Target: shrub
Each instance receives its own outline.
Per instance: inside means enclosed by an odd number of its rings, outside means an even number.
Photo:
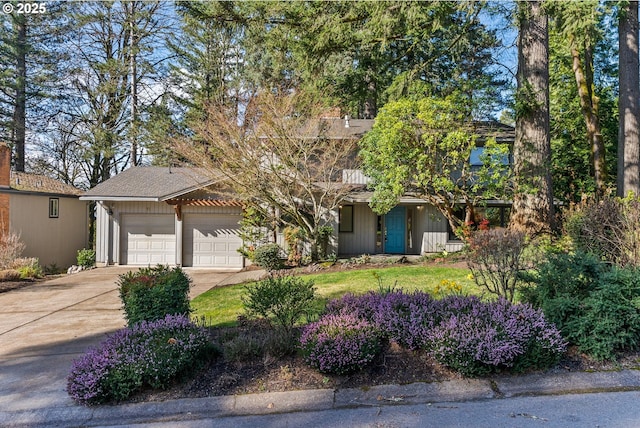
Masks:
[[[590,295],[600,281],[603,274],[609,268],[593,255],[578,251],[574,253],[549,253],[545,262],[539,264],[535,270],[524,275],[523,279],[536,286],[532,288],[528,287],[521,290],[523,300],[543,309],[548,319],[555,323],[559,328],[563,328],[564,319],[573,313],[566,312],[573,306],[578,309],[582,300]],[[575,303],[563,307],[553,308],[557,304],[556,299],[569,299]]]
[[[0,282],[15,281],[19,280],[21,277],[21,273],[14,269],[2,269],[4,270],[0,270]]]
[[[298,350],[298,344],[299,334],[297,330],[285,331],[281,329],[274,330],[264,319],[249,319],[239,315],[237,328],[225,329],[217,340],[222,349],[226,361],[241,362],[253,361],[258,358],[269,360],[280,358],[293,354]]]
[[[283,231],[289,263],[294,266],[297,266],[301,264],[303,258],[305,237],[305,233],[301,228],[297,227],[288,226]]]
[[[20,256],[26,247],[24,243],[20,241],[20,236],[14,233],[9,233],[0,235],[0,268],[5,269],[10,268],[13,261]]]
[[[586,201],[568,214],[564,224],[567,234],[571,237],[578,249],[595,255],[620,266],[633,266],[640,267],[640,198],[630,196],[624,199],[618,198],[605,198],[598,202]]]
[[[373,325],[379,330],[379,334],[409,349],[425,349],[441,363],[468,376],[476,376],[492,372],[504,367],[511,367],[517,370],[547,367],[555,363],[565,350],[565,343],[556,327],[545,320],[543,313],[529,305],[514,305],[503,298],[495,302],[482,302],[476,297],[450,296],[438,301],[425,292],[404,293],[399,291],[383,295],[371,292],[361,296],[346,295],[339,299],[330,301],[327,307],[327,315],[336,317],[349,315]]]
[[[38,258],[15,258],[10,265],[11,268],[19,272],[21,279],[34,278],[41,278],[44,274],[44,269],[40,266]]]
[[[322,372],[327,373],[344,374],[356,371],[371,363],[380,352],[382,348],[381,338],[378,329],[368,322],[348,314],[339,315],[325,315],[320,320],[305,327],[300,338],[300,344],[303,357],[308,364]]]
[[[275,243],[270,243],[257,247],[254,251],[253,256],[253,260],[258,266],[270,271],[282,269],[284,265],[281,256],[281,249],[279,245]]]
[[[410,294],[396,292],[388,294],[381,299],[373,318],[377,326],[386,334],[388,338],[409,349],[419,349],[425,347],[428,334],[434,327],[440,315],[438,303],[427,293],[417,291]]]
[[[467,263],[477,285],[486,288],[489,292],[505,298],[510,301],[514,299],[516,287],[520,273],[528,268],[523,257],[526,242],[524,233],[505,229],[490,229],[488,230],[479,230],[473,233],[469,240],[469,250]]]
[[[178,314],[187,315],[191,312],[189,301],[189,289],[191,285],[191,279],[178,267],[171,269],[167,266],[158,265],[152,268],[143,268],[136,272],[129,272],[119,276],[118,286],[126,317],[129,326],[141,321],[151,321],[160,319],[169,314],[174,315]]]
[[[549,320],[556,323],[565,338],[592,357],[599,360],[615,358],[616,352],[637,349],[640,345],[640,272],[636,269],[610,266],[591,255],[579,253],[573,254],[560,254],[550,256],[547,262],[541,265],[532,277],[535,286],[523,294],[523,299],[541,308]]]
[[[77,265],[86,268],[90,268],[95,266],[96,260],[96,254],[95,250],[91,249],[83,249],[77,251]]]
[[[268,319],[273,320],[286,331],[290,331],[303,314],[309,314],[312,309],[315,298],[315,290],[313,281],[306,281],[301,278],[287,275],[272,276],[258,282],[253,286],[245,286],[246,294],[241,297],[247,316],[258,316]]]
[[[485,375],[504,367],[512,367],[518,370],[546,368],[557,362],[566,349],[566,345],[559,332],[554,325],[546,321],[542,312],[526,304],[513,304],[502,298],[495,302],[483,302],[475,297],[456,297],[447,298],[441,301],[442,305],[443,318],[430,333],[427,339],[427,346],[432,356],[441,363],[467,376]]]
[[[317,242],[318,248],[318,255],[321,260],[326,260],[329,256],[328,250],[330,241],[334,231],[333,227],[329,226],[322,226],[318,228]]]
[[[192,324],[186,315],[174,316],[168,315],[162,319],[151,322],[141,322],[129,328],[122,329],[110,336],[98,346],[90,349],[82,356],[74,361],[67,383],[67,391],[74,400],[83,404],[97,404],[112,401],[124,400],[143,387],[165,388],[180,374],[194,367],[208,356],[212,348],[206,329]]]

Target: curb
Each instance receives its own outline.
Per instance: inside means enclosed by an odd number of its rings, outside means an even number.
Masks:
[[[624,370],[617,372],[578,372],[554,374],[534,374],[522,376],[507,376],[490,379],[467,379],[429,383],[415,383],[407,385],[380,385],[365,389],[330,390],[326,389],[279,392],[176,400],[93,407],[74,406],[47,408],[8,412],[0,412],[0,427],[102,426],[116,423],[120,425],[127,424],[192,420],[251,415],[266,415],[364,407],[379,407],[395,405],[490,400],[525,396],[556,395],[640,390],[640,370]]]

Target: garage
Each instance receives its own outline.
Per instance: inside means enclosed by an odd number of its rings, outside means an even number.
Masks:
[[[159,214],[152,215],[134,214],[127,214],[122,216],[121,229],[121,253],[120,264],[133,265],[146,265],[166,264],[173,265],[176,261],[176,241],[174,216]]]
[[[241,218],[241,212],[224,214],[188,214],[184,216],[183,233],[183,266],[200,267],[229,268],[237,269],[243,267],[243,256],[237,251],[242,245],[242,240],[239,235],[239,222]]]

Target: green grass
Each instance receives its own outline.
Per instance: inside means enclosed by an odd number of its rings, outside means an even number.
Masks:
[[[397,280],[396,289],[407,291],[418,290],[432,292],[445,280],[454,281],[462,286],[463,293],[470,294],[479,294],[481,291],[469,277],[470,273],[468,269],[439,266],[403,266],[388,268],[355,270],[305,275],[305,279],[313,279],[316,287],[316,292],[319,298],[318,309],[322,308],[327,301],[341,296],[347,293],[360,294],[379,289],[378,281],[374,275],[375,271],[379,276],[383,286],[393,286]],[[191,301],[191,306],[194,310],[193,316],[199,318],[203,317],[207,323],[213,326],[230,326],[235,324],[238,315],[243,313],[241,297],[245,292],[245,287],[249,284],[213,288]]]

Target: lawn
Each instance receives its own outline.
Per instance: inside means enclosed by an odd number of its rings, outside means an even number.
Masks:
[[[446,266],[397,266],[397,267],[351,270],[305,275],[305,279],[313,279],[316,287],[316,292],[320,300],[318,308],[322,308],[329,299],[337,298],[346,293],[363,294],[370,290],[379,290],[379,283],[374,273],[378,273],[380,281],[385,288],[395,284],[396,289],[407,291],[419,290],[433,292],[442,285],[443,280],[453,281],[462,287],[462,292],[466,294],[479,294],[481,291],[469,277],[470,273],[469,269]],[[195,298],[191,303],[195,317],[200,318],[204,317],[207,323],[213,326],[229,326],[235,323],[238,315],[243,313],[241,297],[245,292],[245,287],[251,284],[242,284],[215,288]]]

